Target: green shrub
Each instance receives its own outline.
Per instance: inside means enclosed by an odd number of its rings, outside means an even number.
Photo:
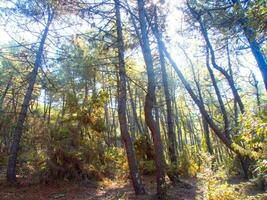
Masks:
[[[212,162],[212,156],[211,156],[207,153],[201,151],[195,146],[185,145],[183,150],[179,156],[178,159],[178,172],[180,175],[187,176],[196,176],[197,173],[201,171],[206,167],[210,167]]]

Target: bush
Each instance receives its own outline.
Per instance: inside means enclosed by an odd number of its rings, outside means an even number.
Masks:
[[[126,153],[124,149],[123,148],[115,147],[110,147],[106,149],[104,153],[104,164],[102,169],[104,174],[109,177],[112,178],[124,178],[128,176],[129,172],[128,163]]]
[[[253,173],[256,178],[255,177],[254,181],[262,190],[266,192],[267,190],[267,159],[261,159],[263,160],[258,160],[256,166],[255,171],[254,169]]]
[[[78,180],[82,180],[84,172],[83,168],[83,164],[81,159],[77,152],[73,151],[65,151],[65,150],[61,148],[57,148],[53,153],[47,163],[47,173],[45,173],[47,176],[53,179],[59,179]]]
[[[196,176],[197,173],[201,171],[206,167],[210,167],[212,162],[212,156],[211,156],[207,153],[201,151],[195,146],[186,145],[185,144],[184,149],[181,153],[178,158],[179,163],[178,164],[178,172],[180,175],[187,176]]]
[[[210,174],[208,178],[207,177],[208,185],[208,199],[211,200],[230,200],[245,199],[245,197],[244,197],[226,182],[227,178],[227,176],[226,171],[222,169],[219,169],[215,172]]]

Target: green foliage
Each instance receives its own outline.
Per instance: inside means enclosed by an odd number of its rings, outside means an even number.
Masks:
[[[104,162],[103,171],[105,175],[108,175],[108,177],[123,178],[128,177],[129,172],[127,159],[125,150],[122,148],[114,147],[110,147],[106,149],[104,153]]]
[[[248,155],[255,160],[267,157],[267,147],[266,143],[267,131],[267,112],[266,107],[262,107],[260,112],[256,112],[252,110],[247,111],[245,114],[240,117],[240,125],[239,134],[235,136],[235,141],[238,143],[242,143],[243,147],[247,150],[243,153]]]
[[[154,159],[154,157],[153,144],[152,144],[150,139],[148,135],[139,135],[136,139],[134,143],[134,145],[136,153],[138,160],[143,160],[143,161],[147,160],[148,161]]]
[[[258,184],[261,189],[266,192],[267,188],[267,159],[262,159],[258,160],[255,166],[255,168],[253,172],[255,177],[254,181]]]
[[[208,199],[211,200],[241,200],[246,199],[250,200],[259,199],[265,199],[266,195],[262,193],[257,194],[252,196],[248,195],[249,194],[256,193],[254,192],[258,190],[252,182],[244,182],[241,180],[237,178],[231,179],[229,179],[227,172],[223,167],[219,167],[216,171],[206,170],[206,172],[202,174],[204,180],[205,180],[206,184],[208,187]]]
[[[250,3],[249,7],[246,13],[247,18],[248,16],[249,22],[249,26],[256,30],[257,30],[258,33],[264,33],[266,32],[267,24],[266,25],[267,19],[267,4],[265,0],[257,0],[255,1]]]
[[[136,139],[134,143],[135,151],[137,158],[137,159],[139,162],[139,168],[141,173],[145,175],[150,175],[155,173],[156,171],[155,163],[154,158],[153,144],[152,144],[150,139],[148,135],[139,135]]]
[[[230,187],[225,181],[221,181],[223,177],[219,177],[220,175],[220,174],[216,176],[209,176],[208,189],[208,199],[211,200],[233,200],[244,199],[247,197],[240,195],[240,193],[236,191],[233,187]]]
[[[207,153],[201,151],[195,146],[186,145],[185,144],[184,149],[181,153],[178,158],[178,173],[184,176],[196,176],[198,172],[203,171],[205,167],[210,167],[212,161],[212,157]]]

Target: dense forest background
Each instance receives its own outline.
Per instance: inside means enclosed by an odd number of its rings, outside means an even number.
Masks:
[[[105,182],[112,184],[119,181],[132,183],[127,192],[117,188],[110,199],[257,199],[266,198],[267,177],[267,95],[267,45],[266,41],[267,19],[267,0],[182,0],[178,1],[148,0],[0,0],[0,6],[0,175],[0,194],[5,199],[48,199],[44,196],[27,196],[30,188],[39,185],[51,186],[72,183],[87,188],[98,187]],[[63,193],[51,199],[91,199],[89,198],[75,198]],[[102,196],[94,199],[106,199]],[[200,189],[201,197],[197,197]]]

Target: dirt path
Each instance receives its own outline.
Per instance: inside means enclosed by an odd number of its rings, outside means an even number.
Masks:
[[[153,177],[144,177],[144,183],[147,190],[148,194],[143,196],[137,197],[135,196],[129,181],[125,182],[106,181],[99,183],[99,185],[94,184],[90,184],[84,185],[67,182],[63,182],[51,184],[43,185],[32,185],[22,184],[16,188],[11,188],[6,186],[2,184],[0,187],[0,194],[1,200],[120,200],[155,200],[155,182]],[[195,179],[190,179],[186,180],[183,180],[192,185],[190,188],[183,184],[174,185],[168,184],[168,199],[173,200],[179,199],[180,200],[191,200],[196,199],[196,194]]]

